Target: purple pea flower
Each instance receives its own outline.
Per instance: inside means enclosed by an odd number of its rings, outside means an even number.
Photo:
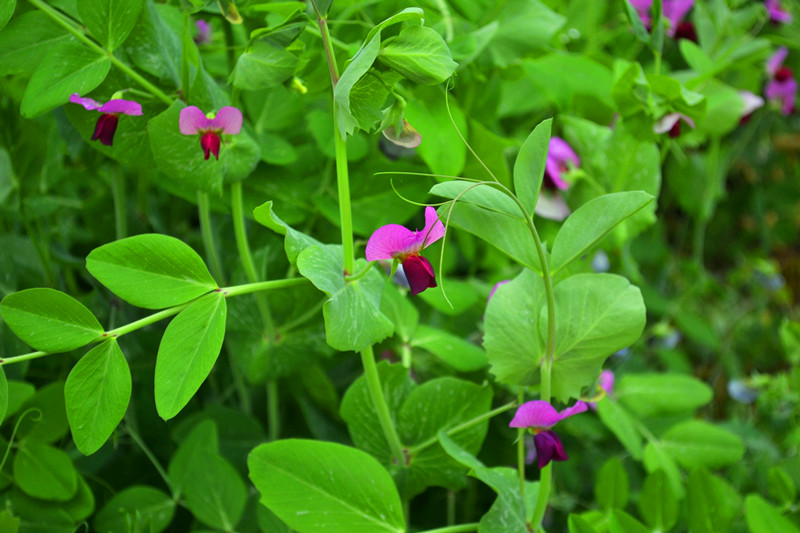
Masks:
[[[770,21],[776,24],[781,23],[788,24],[792,22],[792,14],[782,8],[780,0],[765,0],[765,6],[770,17]]]
[[[195,23],[195,25],[197,32],[194,38],[194,42],[199,45],[206,45],[211,43],[211,28],[210,24],[206,21],[202,19],[198,19]]]
[[[615,378],[613,371],[609,370],[603,370],[600,375],[598,382],[598,386],[603,392],[607,396],[611,396],[614,390]],[[596,410],[596,401],[591,401],[593,402],[588,402],[588,406],[593,410]]]
[[[585,402],[579,401],[573,406],[559,412],[548,402],[540,400],[523,403],[518,409],[509,426],[515,428],[531,428],[533,432],[534,446],[536,453],[536,457],[539,468],[543,468],[551,461],[567,461],[568,457],[558,436],[551,428],[567,417],[586,411],[588,408]]]
[[[571,168],[579,166],[581,160],[567,142],[558,137],[552,137],[549,142],[548,153],[545,164],[543,187],[535,207],[535,214],[547,219],[559,221],[563,220],[571,213],[563,198],[556,192],[568,189],[569,185],[564,176]]]
[[[748,122],[753,112],[764,105],[764,99],[749,91],[743,90],[738,92],[743,102],[742,117],[741,115],[740,124],[744,124]]]
[[[201,134],[201,145],[206,161],[212,153],[218,160],[221,140],[220,134],[238,134],[241,130],[243,120],[241,111],[235,107],[227,106],[221,108],[214,118],[209,118],[197,106],[188,106],[181,110],[179,122],[181,133],[185,135]]]
[[[443,237],[445,233],[444,226],[438,217],[434,208],[429,206],[425,210],[425,227],[420,231],[412,231],[402,226],[395,224],[391,224],[380,227],[370,236],[366,248],[365,254],[368,261],[391,259],[400,261],[413,296],[428,288],[437,286],[432,265],[428,260],[420,255],[421,250]]]
[[[781,47],[771,56],[767,64],[767,70],[771,77],[771,79],[765,87],[765,95],[767,99],[779,102],[781,106],[781,112],[784,116],[788,116],[793,112],[795,105],[795,101],[798,89],[798,85],[791,69],[783,65],[789,50],[785,47]]]
[[[677,138],[681,133],[681,120],[694,129],[695,125],[694,121],[689,117],[681,113],[674,112],[665,115],[653,125],[653,129],[654,133],[659,134],[668,133],[670,138]]]
[[[696,35],[693,24],[683,20],[694,4],[694,0],[663,0],[662,4],[663,16],[668,19],[670,23],[666,33],[671,37],[685,38],[696,41]],[[650,15],[652,4],[652,0],[630,0],[631,5],[636,9],[644,25],[650,30],[652,22]]]
[[[113,142],[113,137],[118,124],[118,116],[122,114],[134,116],[142,116],[142,109],[140,104],[133,101],[113,98],[104,104],[102,104],[90,98],[82,97],[76,92],[69,97],[70,102],[76,104],[81,105],[88,110],[98,110],[101,114],[97,121],[91,140],[100,140],[101,143],[107,146],[112,146]]]

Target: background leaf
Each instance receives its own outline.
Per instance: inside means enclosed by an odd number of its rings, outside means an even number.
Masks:
[[[142,8],[143,0],[127,0],[123,2],[112,0],[83,0],[77,3],[78,11],[83,22],[87,27],[92,36],[96,38],[110,52],[116,50],[126,39],[131,32],[137,21],[138,16]]]

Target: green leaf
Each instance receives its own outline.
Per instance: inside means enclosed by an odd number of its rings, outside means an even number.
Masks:
[[[568,217],[558,232],[552,246],[551,270],[552,276],[572,261],[588,251],[620,223],[654,201],[654,197],[642,191],[629,191],[602,195],[584,204]]]
[[[285,49],[263,41],[256,41],[247,51],[239,56],[236,66],[231,75],[230,80],[234,86],[244,90],[259,90],[277,86],[293,76],[298,63],[298,57]]]
[[[627,408],[641,417],[645,417],[689,413],[711,401],[712,395],[712,389],[707,384],[692,376],[677,374],[626,374],[616,384],[614,395],[617,400]]]
[[[495,65],[502,68],[506,67],[517,61],[531,52],[547,45],[566,22],[566,18],[556,13],[541,2],[534,0],[511,0],[503,4],[497,18],[500,26],[489,46],[489,51]]]
[[[672,490],[678,499],[683,499],[685,492],[682,475],[673,457],[664,448],[660,441],[649,441],[645,448],[643,456],[643,461],[648,474],[658,470],[663,470],[666,475]]]
[[[80,16],[92,36],[98,41],[110,52],[118,48],[127,38],[136,24],[140,12],[142,8],[143,0],[128,0],[121,2],[114,0],[81,0],[77,5]]]
[[[269,201],[253,209],[253,213],[255,220],[264,226],[285,237],[284,245],[287,257],[290,263],[294,265],[300,252],[313,245],[320,244],[317,240],[292,228],[278,217],[273,211],[273,202]]]
[[[637,11],[630,0],[622,0],[625,7],[625,12],[637,39],[643,43],[648,44],[650,43],[650,36],[641,19]]]
[[[448,455],[463,465],[471,469],[470,475],[479,479],[490,487],[497,493],[498,497],[490,509],[482,518],[480,522],[479,531],[489,533],[529,533],[528,520],[534,508],[539,489],[539,483],[526,483],[526,501],[523,501],[520,491],[518,474],[514,469],[506,467],[488,468],[470,453],[443,432],[439,432],[438,436],[439,442]]]
[[[34,72],[22,98],[20,113],[26,118],[32,118],[68,102],[69,96],[74,93],[84,96],[101,84],[109,72],[111,63],[108,55],[100,54],[80,44],[72,42],[62,42],[50,49]]]
[[[656,470],[646,478],[643,486],[639,503],[640,514],[645,521],[653,530],[662,531],[669,531],[677,522],[680,510],[679,503],[671,489],[666,475],[663,470]]]
[[[219,450],[218,434],[217,427],[213,420],[203,420],[196,425],[181,443],[177,450],[171,458],[168,469],[170,485],[176,500],[180,497],[189,481],[190,472],[194,466],[201,463],[201,456],[207,454],[216,455]]]
[[[90,273],[119,297],[136,306],[151,309],[158,309],[186,303],[218,287],[200,256],[186,244],[173,237],[156,234],[143,234],[119,240],[96,248],[87,256],[86,263]]]
[[[786,533],[796,533],[800,532],[800,528],[793,522],[781,514],[781,512],[757,494],[749,494],[745,500],[745,514],[748,527],[751,533],[773,533],[777,532]]]
[[[14,457],[13,464],[14,481],[19,488],[28,495],[39,499],[51,501],[68,501],[74,497],[78,488],[77,472],[69,457],[62,451],[46,444],[34,442],[28,442],[21,446]]]
[[[19,517],[14,517],[9,510],[4,510],[0,512],[0,531],[4,531],[6,533],[18,533],[19,529],[20,519]]]
[[[597,533],[597,530],[585,519],[578,515],[570,514],[568,520],[569,533]]]
[[[642,438],[635,425],[635,420],[625,408],[618,404],[615,398],[605,398],[596,404],[597,412],[602,422],[617,438],[631,455],[635,460],[642,460]]]
[[[199,135],[183,135],[179,128],[179,118],[181,110],[186,105],[178,99],[168,109],[149,121],[148,128],[151,149],[159,168],[171,181],[190,190],[197,190],[209,192],[221,189],[227,154],[227,149],[223,141],[218,160],[212,157],[205,161]]]
[[[31,411],[41,413],[39,417],[31,416],[21,416],[17,419],[18,427],[18,436],[25,441],[34,441],[48,443],[58,442],[69,431],[65,405],[64,382],[56,380],[42,387],[26,400],[19,409],[21,414],[30,409]]]
[[[599,471],[597,475],[594,491],[595,498],[600,508],[609,511],[613,509],[624,509],[628,503],[629,493],[629,484],[627,475],[621,461],[617,457],[612,457],[606,461]]]
[[[741,439],[735,434],[701,420],[690,420],[673,426],[661,437],[662,447],[680,463],[687,468],[705,467],[710,468],[717,468],[735,463],[741,459],[745,450]]]
[[[181,17],[176,8],[169,6],[146,1],[135,25],[129,37],[124,43],[123,50],[136,67],[161,79],[167,79],[176,84],[180,81],[181,57],[181,41],[176,32],[180,30],[179,24],[175,30],[163,19],[162,12],[165,16],[171,12]]]
[[[35,349],[46,352],[64,352],[86,345],[104,334],[103,328],[91,312],[77,300],[61,292],[45,287],[25,290],[10,294],[0,302],[0,311],[4,321],[17,336]]]
[[[444,92],[440,86],[416,87],[412,97],[408,100],[404,118],[422,135],[422,142],[416,149],[416,153],[420,156],[432,173],[453,176],[461,175],[466,162],[466,146],[459,135],[458,130],[466,139],[470,137],[466,116],[455,99],[451,97],[446,101]],[[448,113],[447,103],[451,112]]]
[[[329,297],[323,306],[327,342],[332,347],[340,351],[359,351],[382,340],[393,333],[393,326],[390,320],[380,312],[380,297],[384,281],[376,269],[372,269],[359,280],[346,282],[344,276],[344,266],[341,246],[329,245],[314,245],[302,251],[297,258],[298,271]],[[355,267],[356,272],[362,270],[367,263],[363,260],[357,260]]]
[[[123,418],[129,402],[131,393],[131,376],[127,362],[115,339],[111,338],[95,347],[82,357],[69,374],[64,389],[67,416],[75,444],[83,454],[90,455],[97,451],[105,442]]]
[[[458,198],[458,202],[470,203],[486,209],[518,218],[522,221],[522,214],[520,208],[509,195],[497,189],[490,184],[478,184],[472,181],[460,180],[454,180],[435,184],[428,193],[451,199]]]
[[[795,365],[800,363],[800,323],[788,319],[785,316],[780,325],[779,333],[781,344],[785,352],[787,359]]]
[[[133,533],[159,533],[165,530],[171,522],[175,512],[176,503],[168,495],[157,489],[147,486],[139,486],[133,485],[114,495],[98,513],[94,520],[94,528],[99,533],[118,533],[122,531],[129,531]]]
[[[4,28],[9,21],[13,15],[16,7],[16,0],[9,0],[0,5],[0,31]]]
[[[187,507],[198,520],[212,527],[228,531],[233,531],[240,520],[244,511],[247,498],[247,490],[244,483],[238,473],[231,464],[219,455],[205,450],[200,450],[191,466],[184,476],[183,483],[184,495]]]
[[[692,471],[689,476],[687,485],[688,491],[687,499],[688,505],[688,522],[689,530],[693,533],[718,533],[722,531],[731,531],[734,521],[739,518],[742,510],[742,504],[741,497],[735,488],[722,479],[701,468]],[[784,531],[780,529],[773,531]]]
[[[31,11],[16,17],[0,34],[0,75],[19,74],[27,73],[42,60],[48,51],[71,38],[65,30],[39,11]]]
[[[420,324],[410,344],[413,347],[422,348],[430,352],[457,370],[463,372],[472,372],[484,368],[488,363],[484,351],[477,346],[459,337],[445,331],[429,327]]]
[[[415,83],[424,85],[441,83],[452,75],[457,65],[452,59],[449,48],[442,37],[434,30],[428,27],[415,25],[411,25],[402,29],[398,35],[383,42],[378,55],[381,61]]]
[[[609,532],[612,533],[651,533],[646,527],[633,517],[622,510],[616,509],[612,512],[609,524]]]
[[[544,343],[538,333],[537,321],[545,301],[544,285],[541,276],[526,269],[512,281],[499,287],[487,306],[484,323],[484,346],[488,360],[491,365],[490,372],[494,374],[499,382],[509,384],[533,384],[538,377],[540,359],[544,356]]]
[[[84,477],[78,474],[78,489],[76,495],[71,499],[60,507],[69,514],[73,521],[78,522],[88,518],[95,512],[95,499],[92,491]]]
[[[350,91],[350,112],[361,130],[368,132],[377,129],[384,116],[383,112],[389,93],[386,86],[387,82],[382,80],[380,74],[373,69],[370,76],[362,76]],[[400,119],[402,124],[402,113]]]
[[[409,298],[405,297],[394,283],[384,283],[381,299],[381,312],[391,320],[395,328],[395,333],[404,343],[408,343],[414,336],[419,324],[419,312],[411,302]]]
[[[554,396],[565,403],[571,398],[580,397],[581,389],[591,384],[599,375],[602,364],[608,356],[636,341],[643,331],[646,321],[645,308],[640,291],[623,277],[610,274],[579,274],[568,278],[557,285],[554,290],[556,314],[554,360],[552,370],[552,391]],[[539,332],[543,339],[547,337],[547,311],[544,306],[540,311]]]
[[[332,533],[402,533],[406,531],[401,501],[389,475],[377,461],[364,452],[335,443],[289,439],[261,445],[253,450],[248,459],[250,478],[261,495],[261,502],[298,533],[311,533],[324,529]]]
[[[5,373],[4,369],[0,366],[0,423],[1,425],[7,413],[9,405],[9,391],[8,382]]]
[[[768,488],[768,493],[773,500],[788,508],[794,503],[797,495],[796,487],[792,478],[784,469],[778,466],[772,466],[768,472],[767,480]]]
[[[514,189],[520,201],[528,213],[532,218],[542,184],[549,147],[549,142],[552,124],[552,119],[547,119],[536,126],[524,142],[514,164],[513,173]]]
[[[711,73],[714,69],[714,64],[711,58],[695,43],[688,39],[680,39],[678,43],[681,54],[686,62],[693,70],[699,74]]]
[[[521,216],[512,216],[482,208],[476,205],[468,203],[446,204],[438,210],[440,219],[447,221],[449,216],[449,224],[473,234],[491,244],[504,253],[524,266],[537,272],[541,271],[540,261],[533,245],[533,240],[528,226]]]
[[[155,402],[158,413],[165,420],[172,418],[185,406],[198,390],[212,369],[220,352],[225,332],[226,314],[226,305],[225,296],[218,292],[203,297],[192,303],[175,317],[167,327],[159,347],[155,369]]]

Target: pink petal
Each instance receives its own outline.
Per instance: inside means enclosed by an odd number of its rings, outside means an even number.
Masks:
[[[792,20],[792,15],[788,12],[782,9],[781,4],[779,0],[766,0],[765,5],[770,17],[771,21],[775,22],[790,23]]]
[[[663,5],[663,14],[670,22],[670,35],[674,35],[678,25],[684,18],[687,13],[694,6],[694,0],[664,0]]]
[[[560,421],[568,417],[587,411],[588,406],[585,402],[581,401],[577,401],[575,405],[569,408],[563,410],[559,413]]]
[[[773,76],[781,66],[785,60],[788,54],[788,49],[784,46],[782,46],[771,56],[767,63],[767,71]]]
[[[439,219],[435,209],[428,205],[425,210],[425,218],[426,222],[425,226],[421,232],[417,232],[417,239],[420,243],[422,249],[429,246],[443,237],[445,233],[445,227]]]
[[[392,259],[398,256],[419,251],[421,247],[416,247],[416,234],[404,227],[397,224],[389,224],[377,229],[369,238],[365,251],[366,259],[370,261],[385,259]]]
[[[613,394],[615,379],[613,371],[609,370],[603,370],[600,375],[599,382],[600,387],[609,395]]]
[[[238,134],[241,130],[243,119],[241,111],[237,108],[229,106],[226,106],[221,108],[214,118],[209,122],[209,127],[216,129],[220,129],[227,134]]]
[[[210,123],[211,122],[199,108],[195,106],[189,106],[182,109],[180,113],[179,123],[181,133],[185,135],[194,135],[199,133],[203,130],[208,128]]]
[[[71,103],[82,105],[86,110],[96,110],[102,107],[102,104],[90,98],[82,97],[77,93],[74,93],[68,98]]]
[[[572,148],[562,139],[558,137],[552,137],[549,142],[548,153],[545,164],[545,169],[550,179],[558,189],[565,190],[570,186],[561,176],[564,168],[567,168],[569,163],[576,167],[579,165],[579,158]]]
[[[768,83],[765,89],[765,94],[769,100],[777,100],[781,102],[781,113],[787,117],[794,109],[796,96],[798,89],[797,81],[793,78],[782,81],[774,80]]]
[[[561,416],[551,404],[542,400],[536,400],[527,402],[519,406],[509,426],[517,428],[527,427],[538,428],[549,428],[553,426],[561,420]]]
[[[119,99],[107,101],[98,111],[105,113],[119,113],[134,116],[138,116],[142,115],[142,108],[140,104],[134,101]]]

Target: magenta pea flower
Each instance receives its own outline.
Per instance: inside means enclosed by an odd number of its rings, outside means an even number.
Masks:
[[[113,142],[113,137],[117,128],[119,115],[122,114],[134,116],[142,116],[142,110],[141,105],[135,101],[113,98],[104,104],[102,104],[90,98],[82,97],[76,92],[69,97],[70,102],[76,104],[81,105],[87,110],[98,110],[101,114],[96,123],[94,132],[90,140],[100,140],[101,143],[107,146],[112,146]]]
[[[570,165],[574,167],[578,167],[580,163],[578,156],[567,142],[558,137],[552,137],[549,142],[548,152],[545,165],[545,179],[544,184],[546,187],[555,188],[562,190],[568,189],[569,183],[563,178],[563,174],[570,170]]]
[[[420,255],[421,250],[445,236],[445,229],[433,207],[428,206],[425,210],[425,227],[420,231],[412,231],[402,226],[395,224],[391,224],[380,227],[369,237],[365,253],[367,261],[390,259],[400,261],[413,296],[428,288],[436,287],[435,275],[431,263],[425,258]]]
[[[670,23],[666,33],[671,37],[686,38],[696,41],[696,36],[694,32],[694,28],[691,22],[684,22],[684,18],[694,5],[694,0],[663,0],[662,5],[663,15]],[[650,30],[652,22],[650,14],[652,4],[652,0],[630,0],[631,5],[635,8],[645,26]]]
[[[685,123],[694,129],[695,125],[694,121],[689,117],[681,113],[675,112],[665,115],[653,125],[653,129],[654,133],[659,134],[668,133],[670,138],[677,138],[681,133],[681,122]]]
[[[765,0],[765,6],[770,17],[770,21],[776,24],[781,23],[787,24],[792,22],[792,14],[782,8],[780,0]]]
[[[201,45],[206,45],[211,43],[211,28],[210,24],[206,21],[202,19],[198,19],[195,23],[195,25],[197,32],[193,40],[196,44]]]
[[[781,47],[771,56],[767,64],[767,70],[771,78],[765,88],[765,95],[769,100],[776,101],[780,104],[781,113],[785,116],[789,115],[793,112],[795,105],[795,101],[798,89],[798,85],[791,69],[783,64],[788,54],[788,49],[785,47]]]
[[[566,418],[585,411],[589,408],[585,402],[579,401],[573,406],[559,412],[548,402],[541,400],[525,402],[517,410],[509,426],[515,428],[531,428],[533,434],[534,446],[536,453],[536,457],[539,468],[543,468],[551,461],[567,461],[568,457],[558,436],[552,429],[557,423]]]
[[[197,106],[188,106],[181,110],[179,122],[181,133],[185,135],[201,135],[201,145],[206,161],[212,153],[218,159],[222,133],[229,134],[238,134],[241,130],[243,119],[241,111],[234,107],[228,106],[222,107],[216,115],[206,116]]]
[[[598,386],[603,392],[607,396],[611,396],[614,390],[615,378],[613,371],[609,370],[603,370],[600,375],[598,382]],[[596,402],[592,401],[593,402],[588,402],[588,406],[593,410],[596,410]],[[598,396],[600,394],[598,391]]]

